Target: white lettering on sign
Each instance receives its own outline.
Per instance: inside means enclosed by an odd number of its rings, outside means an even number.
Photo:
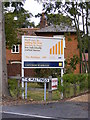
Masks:
[[[46,82],[49,82],[49,78],[31,78],[23,77],[22,80],[24,82],[44,82],[42,83]]]
[[[52,90],[56,90],[58,86],[58,78],[52,78]]]

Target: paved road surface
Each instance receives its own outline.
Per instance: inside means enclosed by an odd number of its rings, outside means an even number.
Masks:
[[[3,106],[2,110],[3,112],[2,117],[3,115],[3,118],[26,118],[24,119],[28,118],[27,119],[29,118],[29,120],[75,120],[73,119],[77,118],[77,120],[79,120],[80,117],[81,119],[82,120],[83,120],[83,118],[86,120],[88,117],[88,103],[80,103],[76,102],[78,103],[72,102],[74,103],[70,102],[59,102],[57,103],[40,104],[31,104],[10,106]],[[6,120],[8,119],[4,119]]]

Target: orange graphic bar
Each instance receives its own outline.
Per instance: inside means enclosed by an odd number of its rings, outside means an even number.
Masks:
[[[52,48],[50,48],[50,54],[52,54]]]
[[[63,40],[61,40],[61,54],[63,54]]]
[[[60,54],[60,42],[58,42],[58,54]]]
[[[57,53],[57,44],[55,45],[56,49],[56,55]]]
[[[53,47],[53,55],[54,53],[54,45]]]

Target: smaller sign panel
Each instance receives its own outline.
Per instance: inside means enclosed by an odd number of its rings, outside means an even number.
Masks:
[[[24,82],[40,82],[44,83],[45,82],[49,82],[49,78],[31,78],[23,77],[22,80]]]
[[[52,78],[52,90],[57,90],[58,84],[58,78]]]

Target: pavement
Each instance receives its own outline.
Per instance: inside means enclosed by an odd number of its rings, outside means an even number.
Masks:
[[[36,104],[29,104],[19,105],[3,106],[2,109],[2,116],[3,120],[11,120],[9,119],[13,120],[15,118],[16,120],[20,119],[19,120],[29,119],[30,120],[80,120],[78,119],[83,120],[83,119],[85,120],[89,120],[88,117],[88,103],[86,102],[74,102],[68,101],[66,102],[58,102],[52,103]]]

